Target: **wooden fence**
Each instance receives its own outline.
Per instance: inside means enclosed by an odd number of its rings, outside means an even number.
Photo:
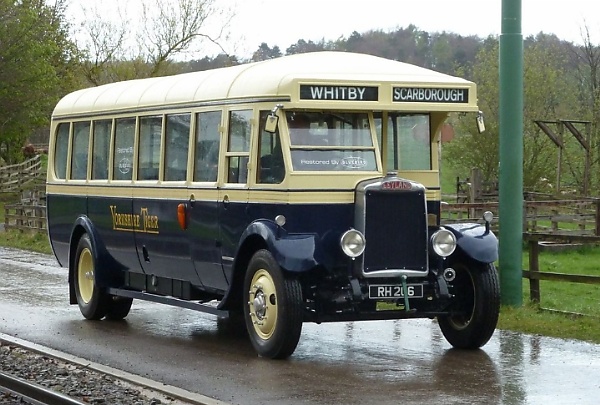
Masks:
[[[523,212],[523,240],[528,244],[529,254],[529,270],[523,270],[523,278],[529,280],[530,301],[540,303],[540,280],[592,284],[600,284],[600,276],[570,274],[540,271],[539,264],[539,256],[542,245],[551,246],[581,244],[600,244],[600,199],[570,199],[562,200],[524,201]],[[481,222],[481,216],[484,211],[488,210],[498,214],[498,203],[481,203],[473,204],[465,203],[463,204],[443,204],[442,209],[442,223],[465,222]],[[491,224],[494,231],[498,232],[498,222]]]
[[[537,233],[600,236],[600,199],[585,199],[554,200],[536,201],[524,201],[523,212],[523,232],[530,233]],[[446,224],[461,222],[481,222],[481,217],[484,211],[492,211],[497,218],[499,205],[496,201],[487,203],[466,203],[442,204],[441,223]],[[493,221],[492,230],[498,231],[498,221]]]
[[[540,242],[554,242],[562,244],[600,244],[600,236],[577,235],[573,234],[570,235],[549,233],[523,233],[524,240],[527,241],[529,249],[529,270],[523,270],[523,278],[529,279],[530,289],[530,301],[540,303],[540,280],[546,280],[590,284],[600,284],[600,276],[570,274],[551,272],[541,272],[539,266]]]
[[[42,174],[42,168],[41,155],[35,155],[35,156],[22,163],[0,167],[0,192],[19,192],[23,190],[24,186],[32,182]]]
[[[13,204],[5,204],[4,209],[5,220],[4,229],[16,229],[24,231],[32,231],[45,232],[47,227],[45,185],[43,184],[38,184],[22,192],[21,201]]]

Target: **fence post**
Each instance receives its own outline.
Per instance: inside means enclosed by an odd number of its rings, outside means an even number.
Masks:
[[[540,303],[540,281],[537,277],[539,274],[539,242],[535,239],[529,239],[529,273],[530,295],[530,302]]]
[[[595,211],[595,236],[600,236],[600,200],[596,200],[594,201],[596,210]]]
[[[557,219],[556,219],[559,214],[559,211],[556,209],[552,209],[551,212],[552,217],[551,218],[551,228],[553,232],[557,232],[559,228],[558,227],[558,223]]]

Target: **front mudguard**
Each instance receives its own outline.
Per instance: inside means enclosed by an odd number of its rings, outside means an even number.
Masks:
[[[244,276],[248,263],[255,252],[259,249],[267,248],[284,271],[295,273],[300,273],[309,271],[322,263],[319,245],[317,236],[313,234],[289,234],[281,227],[269,220],[257,220],[249,225],[240,238],[240,243],[236,252],[233,264],[234,272],[233,281],[218,307],[223,310],[239,310],[243,305],[241,301]]]
[[[492,231],[487,229],[485,225],[474,223],[465,223],[463,224],[452,224],[444,225],[445,228],[453,232],[457,240],[457,251],[463,253],[468,257],[482,263],[492,263],[498,259],[498,240]]]
[[[307,271],[320,264],[322,261],[317,235],[313,234],[288,234],[284,229],[273,222],[268,220],[258,220],[249,225],[241,237],[241,242],[255,235],[260,236],[267,245],[267,247],[279,265],[284,269],[288,271],[297,273]]]

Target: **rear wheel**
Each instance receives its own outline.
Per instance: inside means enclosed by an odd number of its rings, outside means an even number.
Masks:
[[[493,264],[484,264],[476,265],[458,262],[452,266],[456,272],[456,277],[450,284],[450,293],[455,296],[450,315],[438,317],[438,321],[441,331],[451,345],[458,348],[469,349],[478,348],[486,344],[491,337],[496,327],[499,315],[500,305],[500,292],[497,272]]]
[[[294,351],[300,339],[303,319],[303,305],[301,287],[297,279],[285,276],[280,267],[268,250],[261,250],[256,252],[250,261],[245,277],[244,283],[245,321],[251,342],[258,354],[264,357],[277,359],[289,357]]]
[[[108,301],[106,311],[106,318],[110,320],[120,320],[126,317],[130,311],[132,305],[133,299],[131,298],[111,296]]]
[[[96,264],[94,258],[93,249],[88,235],[84,234],[80,239],[77,248],[74,263],[74,284],[77,300],[81,313],[86,319],[95,320],[103,318],[107,314],[108,295],[99,289],[96,282]]]

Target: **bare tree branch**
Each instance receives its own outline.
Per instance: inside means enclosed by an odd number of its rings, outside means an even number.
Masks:
[[[81,48],[86,50],[88,60],[85,74],[90,83],[97,85],[113,81],[170,74],[170,61],[186,52],[198,51],[206,43],[216,45],[223,53],[227,54],[221,42],[225,40],[234,12],[217,7],[217,0],[139,0],[126,3],[129,11],[129,16],[121,9],[116,18],[105,11],[87,9],[82,28],[86,40],[81,42]],[[138,17],[132,22],[131,9],[139,10]]]

